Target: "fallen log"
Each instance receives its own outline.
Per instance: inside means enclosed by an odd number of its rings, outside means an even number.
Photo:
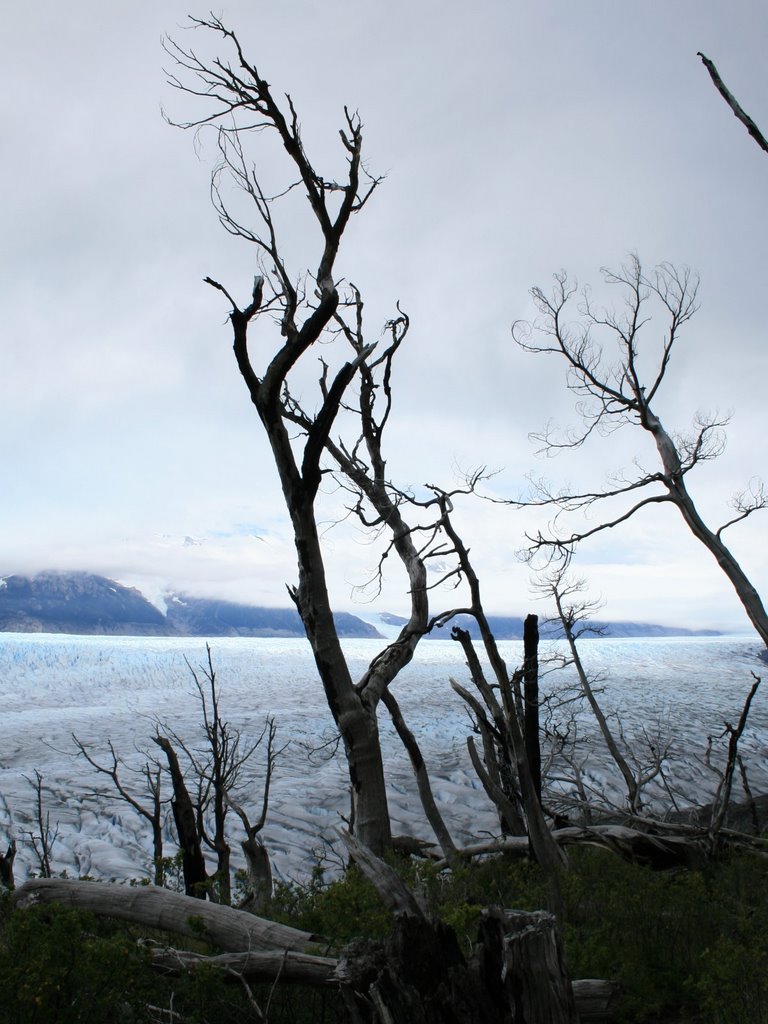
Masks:
[[[552,836],[559,845],[590,845],[610,850],[625,859],[648,865],[657,869],[681,866],[698,868],[711,856],[712,836],[706,828],[679,822],[668,822],[652,819],[633,819],[638,823],[634,826],[612,823],[569,826],[553,830]],[[527,836],[505,836],[467,845],[458,849],[458,854],[465,859],[494,853],[507,853],[519,856],[529,856],[532,850]],[[740,849],[768,856],[768,840],[723,827],[718,834],[722,842],[735,849]],[[447,861],[441,858],[437,847],[423,849],[424,855],[433,859],[438,869],[448,867]]]
[[[338,985],[336,970],[339,962],[336,958],[324,957],[285,950],[272,950],[231,953],[210,956],[190,951],[151,945],[150,950],[151,965],[162,974],[180,975],[204,967],[213,967],[233,976],[258,981],[306,984],[316,986]]]
[[[29,880],[12,894],[12,904],[22,907],[43,903],[57,903],[100,915],[133,922],[154,929],[206,939],[224,952],[241,952],[245,950],[286,950],[309,952],[324,942],[321,937],[222,905],[206,902],[152,885],[133,887],[87,881],[42,878]]]
[[[618,982],[599,979],[577,979],[572,982],[572,987],[579,1018],[581,1024],[596,1024],[600,1022],[612,1020],[620,995],[621,987]]]
[[[212,956],[172,948],[152,946],[150,952],[152,966],[161,973],[178,975],[204,967],[222,970],[234,980],[240,977],[253,981],[307,984],[312,986],[337,987],[343,982],[350,983],[350,957],[355,958],[355,943],[348,953],[343,953],[341,959],[291,952],[270,951],[243,953],[230,953]],[[577,979],[572,982],[573,995],[580,1024],[599,1024],[612,1018],[620,992],[619,983],[600,979]]]

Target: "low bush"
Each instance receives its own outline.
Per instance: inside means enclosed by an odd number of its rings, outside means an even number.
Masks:
[[[621,982],[624,995],[615,1019],[630,1024],[687,1020],[702,1024],[768,1024],[768,861],[737,855],[698,871],[659,872],[623,862],[605,851],[580,849],[571,852],[572,870],[563,878],[565,951],[572,977],[604,977]],[[268,1009],[269,1024],[333,1024],[346,1019],[336,993],[281,985],[246,986],[207,969],[184,978],[157,977],[148,967],[147,955],[129,928],[64,908],[40,907],[11,912],[6,904],[0,917],[0,1020],[13,1024],[53,1024],[158,1021],[171,1008],[190,1024],[248,1024],[259,1019],[254,1003]],[[525,861],[496,856],[446,874],[423,862],[399,860],[394,863],[429,914],[452,925],[469,954],[483,907],[494,905],[526,910],[542,908],[546,893],[537,867]],[[325,936],[333,952],[355,937],[386,938],[391,920],[372,886],[353,868],[340,879],[327,882],[319,870],[306,885],[278,885],[269,916]]]

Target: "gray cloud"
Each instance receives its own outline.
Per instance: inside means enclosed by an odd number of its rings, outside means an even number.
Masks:
[[[719,518],[729,496],[763,467],[765,360],[762,303],[768,164],[712,88],[695,52],[708,52],[751,114],[768,127],[762,42],[768,19],[763,3],[742,3],[735,12],[712,0],[643,4],[393,2],[383,5],[295,0],[264,6],[236,0],[222,10],[277,91],[290,90],[299,108],[307,146],[321,164],[339,165],[337,130],[343,102],[361,109],[371,167],[388,178],[350,232],[341,270],[363,289],[374,336],[400,299],[412,318],[412,331],[396,372],[397,406],[392,425],[391,470],[404,482],[453,481],[456,465],[500,467],[492,488],[500,495],[516,494],[531,470],[562,479],[593,478],[650,453],[619,438],[597,448],[591,461],[539,463],[527,436],[550,419],[567,423],[573,411],[556,365],[526,356],[511,344],[510,323],[534,314],[527,290],[564,266],[581,281],[599,284],[599,269],[636,249],[647,264],[669,258],[700,270],[702,307],[681,344],[662,403],[665,416],[682,429],[696,408],[734,409],[727,453],[702,473],[695,489],[707,511]],[[207,202],[211,149],[203,136],[199,159],[190,137],[163,124],[159,106],[183,117],[184,99],[164,86],[162,32],[207,51],[208,41],[183,27],[186,6],[141,1],[116,8],[84,0],[66,9],[51,1],[6,13],[6,37],[15,41],[3,66],[2,260],[0,279],[3,306],[0,428],[3,450],[3,568],[77,567],[192,585],[269,603],[284,603],[283,583],[294,579],[293,556],[273,467],[231,357],[225,305],[201,280],[209,273],[246,296],[254,270],[254,252],[223,235]],[[729,626],[743,621],[728,589],[676,520],[649,518],[582,551],[582,568],[606,598],[610,615]],[[517,612],[529,601],[527,571],[513,558],[533,515],[474,505],[465,515],[493,610]],[[331,584],[341,606],[375,563],[375,552],[347,527],[329,534]],[[761,527],[747,524],[732,542],[765,590],[768,581]],[[301,216],[291,214],[285,233],[298,275],[316,257]],[[281,182],[281,161],[260,136],[254,154],[266,176]],[[238,524],[253,522],[266,531],[267,543],[242,535]],[[202,547],[158,543],[162,537],[206,537]],[[395,577],[384,597],[402,605],[402,582]]]

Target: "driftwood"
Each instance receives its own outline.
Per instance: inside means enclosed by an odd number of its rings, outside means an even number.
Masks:
[[[707,827],[678,822],[641,818],[635,818],[636,826],[611,823],[571,826],[554,830],[551,835],[560,846],[589,845],[607,849],[627,860],[648,865],[656,869],[664,869],[677,866],[700,867],[711,854],[711,836]],[[458,851],[466,859],[493,853],[505,853],[522,856],[531,855],[531,846],[526,836],[506,836],[466,845]],[[736,849],[742,849],[768,856],[768,840],[723,827],[718,834],[723,842]],[[446,862],[441,859],[439,847],[422,847],[423,856],[432,858],[438,868],[446,866]]]
[[[152,966],[162,974],[179,975],[203,967],[220,969],[233,979],[242,978],[255,981],[278,981],[282,984],[296,983],[326,987],[337,987],[343,982],[348,984],[353,976],[359,977],[360,943],[353,943],[340,959],[300,953],[271,951],[243,953],[231,953],[212,956],[164,947],[153,947],[150,951]],[[572,981],[572,991],[580,1024],[596,1024],[610,1020],[615,1009],[620,992],[619,983],[598,979],[580,979]],[[358,964],[357,973],[351,966],[351,959],[356,959]],[[526,1021],[537,1018],[521,1018]]]
[[[205,938],[225,952],[241,952],[245,950],[285,950],[309,952],[323,941],[320,937],[222,905],[206,902],[154,886],[133,887],[62,879],[34,879],[27,882],[14,892],[12,899],[16,906],[25,907],[41,903],[56,903],[178,934]]]
[[[572,981],[572,987],[580,1022],[580,1024],[589,1024],[613,1020],[614,1013],[620,994],[621,986],[616,982],[599,979],[580,979]]]
[[[204,967],[218,968],[234,978],[244,978],[257,981],[275,981],[322,986],[338,984],[336,975],[339,959],[291,951],[269,950],[258,952],[227,953],[213,956],[166,947],[151,947],[150,951],[152,966],[162,974],[180,975]]]

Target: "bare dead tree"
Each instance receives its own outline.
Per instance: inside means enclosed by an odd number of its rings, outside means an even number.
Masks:
[[[46,808],[43,790],[43,775],[35,768],[34,779],[24,776],[25,779],[33,789],[35,795],[34,814],[35,829],[21,830],[21,834],[32,848],[39,865],[40,877],[45,878],[51,878],[52,873],[51,864],[52,851],[59,834],[59,827],[57,822],[52,828],[50,817],[50,811]]]
[[[147,758],[141,768],[130,767],[117,752],[112,741],[108,740],[109,763],[104,765],[73,732],[72,737],[78,753],[97,773],[109,779],[118,796],[149,824],[152,835],[154,884],[160,886],[164,885],[163,832],[165,817],[164,802],[161,795],[162,767],[157,759]],[[149,807],[132,793],[121,774],[121,769],[131,774],[141,776],[150,801]]]
[[[186,895],[202,900],[209,894],[209,880],[199,832],[196,806],[190,795],[177,753],[170,739],[166,736],[159,733],[152,738],[166,756],[173,792],[171,806],[180,848],[182,852],[182,868]]]
[[[697,53],[706,68],[714,85],[738,120],[742,123],[756,143],[764,152],[768,152],[768,141],[762,133],[755,122],[744,110],[733,95],[728,89],[722,79],[713,61],[700,52]]]
[[[531,293],[541,315],[535,323],[516,323],[513,328],[514,339],[525,351],[556,356],[565,361],[568,389],[575,395],[582,424],[561,437],[549,429],[537,438],[546,454],[579,448],[596,435],[632,425],[650,434],[658,453],[660,468],[655,472],[638,469],[594,491],[553,490],[545,481],[536,481],[531,499],[518,503],[558,509],[549,531],[530,536],[531,551],[565,555],[577,544],[624,523],[649,506],[667,504],[676,508],[694,537],[704,545],[729,580],[759,636],[768,646],[768,614],[754,585],[722,538],[725,531],[768,505],[768,494],[758,480],[732,500],[734,515],[715,529],[706,524],[688,487],[688,476],[695,467],[718,456],[723,448],[723,429],[728,421],[712,416],[699,416],[689,434],[675,434],[666,428],[655,411],[655,402],[667,374],[673,349],[697,308],[697,279],[686,269],[680,270],[665,262],[647,275],[635,255],[617,271],[603,270],[606,283],[620,288],[624,302],[623,312],[595,308],[588,290],[581,291],[577,309],[579,320],[572,320],[572,306],[577,289],[564,272],[555,275],[555,287],[550,295],[535,287]],[[653,370],[645,376],[640,368],[642,343],[653,307],[667,319]],[[621,511],[593,525],[569,528],[572,514],[583,513],[610,499],[625,503]],[[645,366],[651,364],[651,354],[643,352]]]
[[[558,619],[562,626],[570,654],[570,662],[576,670],[581,691],[591,710],[612,760],[622,776],[627,794],[627,807],[631,814],[640,814],[643,789],[659,774],[658,762],[645,771],[635,772],[629,762],[629,755],[620,745],[597,698],[594,687],[580,655],[578,641],[585,631],[594,628],[586,621],[598,607],[595,603],[581,598],[585,585],[583,580],[569,579],[566,574],[567,566],[561,566],[540,583],[543,592],[547,593],[554,599]]]
[[[246,858],[248,883],[246,899],[257,912],[268,904],[272,894],[272,871],[268,853],[259,836],[266,822],[269,806],[269,799],[272,779],[278,758],[285,748],[275,749],[276,725],[274,718],[268,717],[259,742],[260,746],[266,733],[267,743],[261,810],[258,819],[252,824],[242,806],[236,802],[231,788],[225,792],[225,798],[242,822],[247,837],[241,841],[241,847]]]
[[[485,762],[483,766],[471,736],[468,742],[470,756],[487,793],[498,807],[502,822],[511,818],[517,823],[523,817],[532,850],[548,881],[552,908],[559,917],[560,907],[559,875],[568,860],[553,839],[545,819],[528,758],[525,741],[523,700],[520,685],[524,671],[511,675],[500,652],[483,607],[480,584],[467,548],[452,521],[455,494],[475,491],[480,473],[469,479],[466,491],[450,493],[434,486],[430,486],[441,512],[440,523],[457,563],[456,575],[465,581],[470,597],[469,607],[449,611],[438,618],[444,624],[461,612],[471,615],[477,623],[485,653],[490,663],[499,697],[485,678],[469,636],[460,632],[454,636],[462,643],[473,678],[485,706],[454,681],[452,686],[475,713],[485,752]],[[515,808],[514,796],[496,783],[494,773],[501,775],[497,751],[502,751],[511,784],[519,788],[519,809]]]
[[[212,198],[224,230],[255,245],[258,271],[249,303],[241,307],[217,280],[205,279],[229,300],[236,361],[270,445],[294,533],[300,581],[289,590],[302,618],[330,710],[341,734],[349,767],[355,828],[360,840],[379,854],[390,845],[391,837],[377,722],[377,707],[387,687],[413,655],[416,645],[429,627],[425,558],[431,527],[425,527],[424,542],[417,541],[421,528],[407,525],[401,513],[403,495],[388,483],[381,441],[391,408],[390,378],[393,359],[407,333],[409,319],[400,311],[387,325],[381,353],[364,337],[362,297],[353,284],[341,291],[337,261],[343,236],[353,216],[361,211],[381,180],[368,173],[362,159],[362,126],[359,116],[345,109],[340,138],[347,167],[341,180],[318,173],[305,151],[297,112],[289,96],[283,109],[257,67],[246,59],[236,35],[215,18],[192,23],[221,37],[233,51],[233,61],[200,59],[195,52],[168,41],[165,48],[176,65],[169,82],[182,92],[211,104],[209,114],[176,124],[193,130],[214,126],[220,159],[212,179]],[[333,620],[315,508],[328,456],[355,497],[353,511],[369,529],[383,528],[407,572],[412,615],[397,640],[377,656],[359,681],[353,681]],[[303,191],[318,237],[318,255],[313,272],[296,276],[286,264],[279,240],[278,203],[290,199],[297,185]],[[294,180],[278,195],[270,195],[245,153],[249,136],[266,130],[276,138]],[[292,378],[318,343],[340,337],[350,346],[348,361],[322,362],[317,400],[312,412],[293,395]],[[279,326],[279,340],[256,366],[249,349],[249,335],[266,324]],[[352,409],[351,383],[358,384],[354,441],[331,438],[338,419]],[[248,203],[248,216],[236,216],[227,191],[229,184]]]
[[[721,738],[728,737],[728,743],[725,764],[721,772],[712,807],[709,828],[710,837],[713,844],[717,842],[725,822],[731,799],[734,774],[739,763],[739,743],[747,724],[752,703],[762,679],[752,672],[754,681],[746,698],[736,726],[726,720]],[[742,773],[745,775],[742,764]],[[710,737],[710,748],[712,742]],[[747,796],[749,791],[747,786]]]
[[[266,822],[271,783],[277,761],[283,749],[275,748],[276,726],[274,718],[267,716],[263,729],[255,739],[246,741],[240,730],[233,727],[222,714],[220,687],[210,646],[206,643],[206,662],[197,669],[186,659],[200,708],[201,739],[196,742],[182,736],[166,723],[158,723],[158,734],[154,739],[166,755],[174,792],[172,807],[184,861],[185,890],[191,895],[203,895],[229,906],[232,899],[231,845],[227,819],[230,809],[235,810],[246,828],[246,839],[241,843],[250,868],[259,864],[260,877],[265,880],[270,872],[268,854],[256,837]],[[261,813],[255,825],[251,825],[244,809],[242,791],[253,786],[255,781],[251,768],[255,754],[265,741],[267,752],[261,802]],[[216,872],[210,877],[205,866],[204,847],[216,856]]]

